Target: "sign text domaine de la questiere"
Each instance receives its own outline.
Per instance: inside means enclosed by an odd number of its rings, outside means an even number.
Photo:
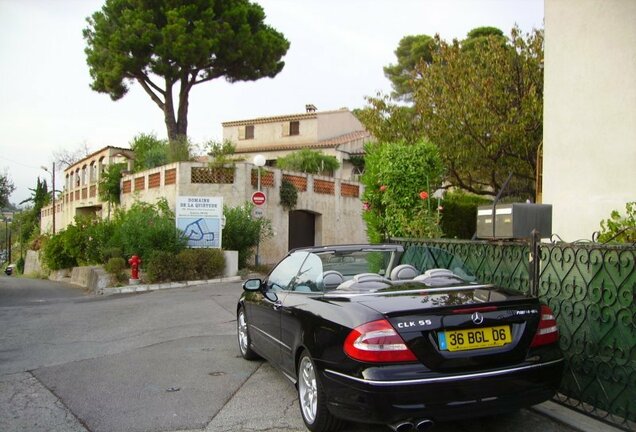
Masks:
[[[193,248],[221,248],[221,236],[223,212],[223,197],[180,196],[178,196],[176,206],[176,225],[184,234],[188,241],[187,246]]]

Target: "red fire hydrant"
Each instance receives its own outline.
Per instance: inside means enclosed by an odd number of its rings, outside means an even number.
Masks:
[[[131,279],[136,280],[140,279],[139,278],[139,267],[142,261],[137,255],[133,255],[128,261],[131,267]]]

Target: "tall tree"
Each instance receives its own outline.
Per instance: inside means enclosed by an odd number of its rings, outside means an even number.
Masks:
[[[0,207],[5,207],[10,204],[9,200],[9,196],[12,194],[15,189],[15,187],[13,183],[6,172],[4,173],[0,173]]]
[[[402,38],[399,43],[397,48],[394,52],[398,62],[384,67],[384,75],[391,81],[394,90],[393,96],[398,99],[402,99],[408,101],[412,100],[412,80],[416,78],[417,68],[420,62],[429,63],[432,61],[432,49],[434,46],[434,40],[430,35],[409,35]]]
[[[62,167],[65,168],[70,166],[92,153],[92,151],[89,147],[87,142],[83,142],[78,146],[74,149],[70,150],[66,148],[54,151],[53,156],[54,161],[58,167]]]
[[[421,117],[427,137],[438,145],[449,175],[447,180],[453,185],[477,194],[490,195],[500,190],[509,173],[514,174],[506,193],[522,198],[534,198],[537,150],[542,138],[543,88],[543,30],[536,30],[524,36],[517,27],[513,29],[507,43],[503,43],[499,35],[478,36],[481,43],[471,43],[469,50],[457,39],[450,44],[436,37],[432,64],[418,67],[421,78],[414,82],[414,98],[417,111]]]
[[[196,1],[162,0],[107,0],[102,8],[87,19],[89,26],[83,31],[87,46],[85,50],[92,80],[91,88],[96,91],[109,94],[112,100],[118,100],[126,94],[131,83],[137,81],[163,113],[169,139],[173,141],[187,136],[188,95],[195,85],[223,77],[228,81],[249,81],[276,76],[284,66],[282,59],[290,46],[282,34],[264,23],[265,13],[261,7],[246,0],[200,0]]]
[[[504,45],[507,43],[507,39],[502,30],[495,27],[478,27],[469,31],[466,38],[461,43],[462,49],[465,51],[474,49],[473,47],[478,44],[488,45],[492,39],[497,40],[500,44]]]
[[[115,204],[120,204],[121,187],[120,186],[122,175],[122,171],[126,168],[126,164],[122,163],[118,163],[114,164],[111,164],[106,167],[101,177],[98,187],[100,200]],[[109,208],[109,216],[110,214],[110,206]]]
[[[368,105],[361,109],[356,110],[353,112],[369,132],[380,142],[416,142],[425,138],[424,129],[421,118],[412,105],[401,104],[393,97],[379,92],[375,97],[366,97]]]
[[[50,197],[46,180],[41,180],[37,176],[36,184],[36,188],[28,188],[32,193],[30,197],[20,202],[20,204],[24,204],[29,202],[33,203],[33,207],[39,212],[42,208],[50,203]]]
[[[20,202],[20,204],[31,203],[32,207],[25,209],[20,216],[20,228],[19,241],[24,244],[31,238],[39,232],[41,217],[41,209],[50,203],[51,199],[46,180],[41,180],[38,176],[35,188],[28,188],[32,193],[30,197]]]

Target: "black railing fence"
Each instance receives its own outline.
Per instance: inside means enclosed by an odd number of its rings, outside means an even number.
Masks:
[[[566,366],[560,390],[554,400],[628,431],[636,431],[636,246],[613,246],[596,243],[566,244],[538,244],[538,259],[533,259],[532,244],[523,242],[508,242],[393,239],[392,241],[406,245],[405,259],[418,264],[419,250],[423,246],[439,248],[459,258],[483,282],[511,288],[527,294],[534,292],[533,283],[540,299],[552,308],[556,316],[561,335],[561,344],[566,360]],[[538,280],[533,282],[533,274],[538,275]]]

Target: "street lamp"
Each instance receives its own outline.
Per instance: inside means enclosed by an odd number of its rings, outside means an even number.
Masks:
[[[257,190],[261,193],[261,167],[265,166],[266,161],[265,157],[261,154],[254,155],[253,162],[257,169]],[[260,235],[261,223],[259,220],[258,231],[258,236],[256,248],[255,261],[255,266],[259,266],[259,255]]]
[[[254,164],[257,168],[257,189],[260,193],[261,189],[261,173],[260,168],[264,166],[265,166],[266,161],[265,156],[261,155],[263,154],[259,154],[255,156],[254,155],[253,162]]]
[[[52,176],[52,233],[55,234],[56,232],[56,214],[55,191],[55,162],[53,162],[52,165],[52,171],[50,171],[50,172]],[[44,166],[40,167],[45,171],[49,172],[48,168]]]

